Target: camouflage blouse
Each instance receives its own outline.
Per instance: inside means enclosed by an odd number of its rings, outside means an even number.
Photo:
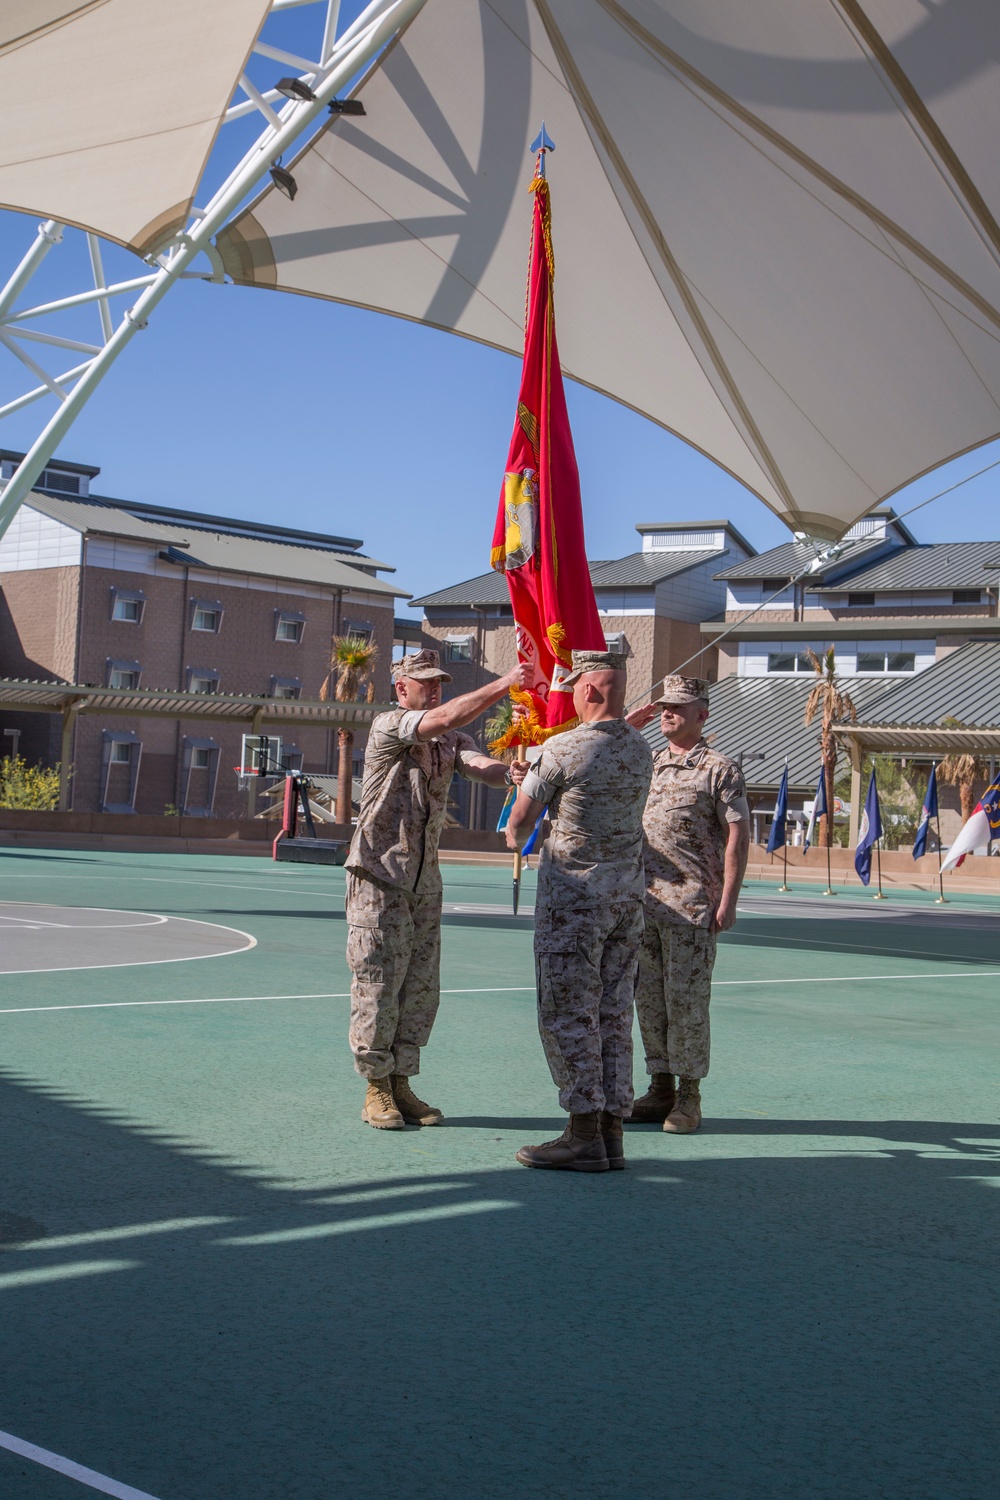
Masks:
[[[416,738],[422,711],[397,709],[377,716],[372,723],[366,750],[358,821],[346,863],[347,868],[389,885],[426,894],[442,889],[437,852],[446,814],[448,791],[454,772],[465,775],[468,762],[482,754],[470,736],[454,729],[423,743]]]
[[[522,785],[527,796],[548,805],[553,826],[540,856],[537,899],[539,912],[552,903],[579,909],[642,898],[642,811],[652,772],[652,754],[644,738],[619,718],[582,725],[550,739]]]
[[[675,756],[668,746],[655,757],[652,782],[643,820],[647,919],[709,928],[722,894],[728,825],[750,819],[744,780],[740,766],[700,741],[689,753]]]

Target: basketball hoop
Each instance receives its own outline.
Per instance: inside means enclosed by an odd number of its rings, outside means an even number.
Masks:
[[[256,773],[249,769],[244,765],[237,765],[232,768],[237,777],[238,792],[243,793],[249,789],[251,779]]]

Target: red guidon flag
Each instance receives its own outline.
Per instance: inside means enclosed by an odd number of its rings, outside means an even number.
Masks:
[[[544,157],[541,153],[531,189],[534,197],[523,364],[516,416],[499,504],[490,565],[506,575],[513,610],[519,658],[534,666],[534,679],[528,696],[513,690],[512,697],[530,710],[527,724],[516,725],[490,747],[496,750],[518,742],[538,743],[575,723],[571,689],[560,686],[570,669],[572,649],[606,649],[586,559],[579,478],[557,349],[553,295],[554,266],[549,189],[544,173]]]

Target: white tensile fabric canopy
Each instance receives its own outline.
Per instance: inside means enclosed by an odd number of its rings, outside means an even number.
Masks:
[[[186,222],[196,189],[223,116],[269,8],[267,0],[75,0],[0,0],[0,98],[3,102],[0,142],[0,204],[87,228],[142,253],[161,244]]]
[[[368,118],[340,118],[290,165],[299,186],[294,202],[269,189],[219,239],[226,268],[237,281],[354,303],[424,322],[520,354],[530,209],[528,148],[543,119],[558,149],[551,161],[560,347],[566,373],[636,409],[696,445],[751,488],[794,529],[831,539],[912,478],[1000,432],[1000,4],[989,0],[431,0],[360,86]],[[615,457],[609,454],[607,487],[617,487]]]

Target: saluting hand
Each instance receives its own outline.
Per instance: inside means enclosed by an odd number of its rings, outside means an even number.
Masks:
[[[625,716],[625,722],[637,730],[641,730],[656,718],[659,712],[658,706],[652,702],[633,711]]]

